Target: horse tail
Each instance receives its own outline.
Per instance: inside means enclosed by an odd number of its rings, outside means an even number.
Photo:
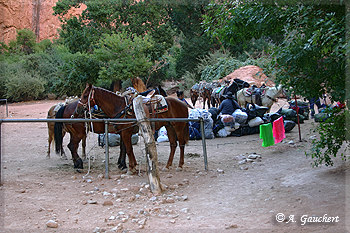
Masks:
[[[54,128],[54,132],[55,148],[56,153],[60,153],[61,151],[62,146],[63,142],[63,122],[55,122]],[[60,108],[56,114],[56,119],[63,118],[63,114],[65,109],[65,106],[64,106]]]

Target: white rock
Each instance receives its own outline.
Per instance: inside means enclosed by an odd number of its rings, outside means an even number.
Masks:
[[[115,220],[117,218],[115,216],[111,216],[110,215],[109,220]]]
[[[217,172],[221,174],[225,173],[224,172],[224,170],[222,169],[217,169]]]
[[[138,221],[138,224],[141,225],[145,225],[146,221],[146,219],[142,219]]]
[[[97,201],[92,200],[88,200],[88,204],[97,204]]]
[[[244,160],[246,157],[243,155],[239,155],[234,158],[237,160]]]
[[[293,140],[292,140],[287,143],[292,145],[295,144]]]
[[[254,159],[261,158],[261,156],[256,154],[250,154],[249,156],[248,154],[248,159]]]
[[[182,200],[184,201],[188,200],[188,196],[187,195],[183,195],[182,197],[181,195]]]
[[[237,164],[241,165],[246,163],[247,162],[245,158],[244,160],[239,161],[239,163]]]
[[[154,202],[155,200],[156,202],[157,198],[158,197],[154,196],[150,198],[150,201]]]
[[[58,228],[58,223],[57,222],[53,220],[49,220],[46,224],[47,227],[50,228]]]
[[[188,213],[189,211],[189,209],[188,208],[184,208],[180,210],[182,213]]]
[[[111,195],[111,193],[104,191],[103,194],[103,196],[107,196]]]

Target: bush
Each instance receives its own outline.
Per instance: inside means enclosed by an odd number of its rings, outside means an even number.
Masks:
[[[338,154],[341,149],[349,150],[350,146],[347,142],[349,141],[348,134],[347,135],[349,124],[345,123],[349,118],[350,115],[349,110],[346,110],[338,108],[328,108],[324,111],[330,116],[324,122],[320,122],[314,131],[314,133],[318,133],[319,136],[320,137],[312,140],[312,146],[309,152],[305,152],[307,157],[311,157],[313,160],[312,166],[317,167],[323,164],[327,166],[333,166],[334,162],[332,157],[336,157],[338,155],[343,159],[341,160],[346,160],[346,155],[343,153]]]
[[[45,87],[46,81],[37,75],[32,75],[26,72],[16,72],[9,76],[5,82],[6,94],[6,98],[10,101],[26,101],[31,100],[38,99],[42,98],[45,91]]]

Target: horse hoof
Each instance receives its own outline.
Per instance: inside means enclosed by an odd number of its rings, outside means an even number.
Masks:
[[[74,168],[81,169],[83,169],[83,162],[81,158],[80,158],[74,162]]]
[[[118,168],[121,170],[127,169],[127,166],[122,164],[118,164]]]
[[[181,167],[177,167],[176,170],[178,172],[183,171],[183,168]]]
[[[125,174],[129,175],[133,175],[137,174],[136,168],[131,168],[133,169],[128,169],[127,173]]]
[[[162,171],[169,171],[171,169],[167,166],[165,167],[164,168],[163,166]]]

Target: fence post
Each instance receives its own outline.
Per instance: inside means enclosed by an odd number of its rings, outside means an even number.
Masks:
[[[143,105],[143,100],[142,96],[137,96],[133,101],[133,105],[136,118],[140,127],[141,132],[145,142],[147,163],[147,171],[151,190],[153,193],[160,194],[162,191],[159,175],[158,168],[158,160],[157,151],[152,129],[150,125],[150,121],[146,118],[146,114]]]
[[[204,125],[204,121],[202,117],[198,119],[200,119],[201,138],[202,138],[203,155],[204,159],[205,168],[206,172],[208,170],[207,157],[206,142],[205,138]]]
[[[109,179],[109,145],[108,128],[108,124],[109,124],[108,120],[105,120],[105,179]]]

